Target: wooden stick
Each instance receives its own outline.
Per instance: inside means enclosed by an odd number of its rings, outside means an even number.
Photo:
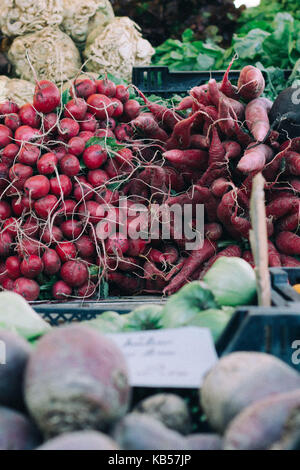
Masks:
[[[265,180],[261,173],[258,173],[253,179],[252,190],[250,204],[250,213],[252,228],[249,235],[252,252],[254,257],[258,296],[258,305],[267,307],[271,305],[271,291],[270,276],[268,266],[268,241],[266,217],[265,205],[264,188]]]

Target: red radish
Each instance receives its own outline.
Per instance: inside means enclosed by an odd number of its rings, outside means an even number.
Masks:
[[[122,85],[117,85],[116,88],[115,97],[121,101],[122,103],[126,103],[129,99],[130,95],[129,96],[129,92],[126,86]]]
[[[13,279],[9,278],[4,278],[1,282],[1,284],[4,290],[14,291],[14,285],[15,283]]]
[[[36,301],[39,296],[40,290],[39,286],[36,281],[22,277],[20,277],[15,281],[14,286],[14,291],[22,296],[28,301]]]
[[[268,114],[272,106],[272,102],[266,98],[257,98],[249,103],[246,108],[246,119],[247,125],[252,134],[256,141],[260,142],[264,141],[267,135],[270,130],[270,124]]]
[[[204,268],[202,269],[201,270],[200,275],[196,278],[201,279],[202,279],[206,273],[215,262],[215,261],[221,257],[241,257],[242,254],[241,249],[238,245],[229,245],[223,250],[222,250],[217,254],[211,257],[205,264]]]
[[[115,118],[118,118],[123,115],[124,109],[123,103],[118,99],[116,98],[112,98],[111,102],[113,103],[113,112],[112,116]]]
[[[61,242],[63,243],[58,243],[55,248],[55,250],[60,258],[62,262],[65,262],[76,257],[77,252],[76,247],[73,242]]]
[[[114,130],[116,126],[116,122],[115,119],[114,119],[110,117],[110,118],[104,121],[98,123],[99,128],[102,129],[109,129],[113,131]]]
[[[34,166],[36,163],[40,155],[40,151],[39,147],[31,144],[24,144],[21,148],[18,157],[18,162],[27,165]]]
[[[94,114],[87,112],[84,118],[80,124],[80,131],[87,131],[94,132],[96,131],[98,122],[97,121],[94,115]]]
[[[99,129],[95,131],[95,136],[101,138],[115,138],[115,136],[113,132],[109,129]]]
[[[80,130],[79,125],[77,122],[70,118],[63,118],[58,125],[58,134],[66,140],[72,139],[70,138],[77,136]]]
[[[61,145],[59,145],[54,148],[53,147],[53,152],[56,156],[59,162],[63,156],[67,154],[67,150],[65,146]]]
[[[78,121],[82,121],[85,117],[87,110],[87,104],[85,100],[81,98],[77,98],[70,100],[65,106],[64,117],[74,119]]]
[[[23,276],[27,278],[32,279],[36,278],[43,270],[43,263],[40,257],[35,255],[32,255],[27,258],[24,258],[20,266],[20,270]]]
[[[249,173],[255,171],[261,171],[264,167],[267,161],[270,161],[273,155],[273,150],[269,147],[267,145],[261,144],[253,148],[251,148],[252,145],[250,144],[249,148],[247,148],[243,156],[239,162],[237,167],[239,171],[245,173]]]
[[[43,255],[42,257],[42,261],[44,268],[44,273],[51,276],[57,273],[58,273],[61,268],[61,262],[59,257],[55,250],[51,249],[47,249]]]
[[[21,126],[15,131],[14,140],[17,143],[21,145],[22,142],[26,143],[35,142],[39,142],[42,134],[40,130],[31,127],[26,125],[22,125],[24,126]],[[1,141],[0,144],[1,146]]]
[[[27,179],[24,185],[24,189],[28,196],[33,199],[37,199],[41,198],[45,196],[49,193],[50,188],[50,184],[48,178],[45,177],[47,176],[40,175],[36,175]]]
[[[17,128],[21,126],[21,121],[19,115],[15,113],[13,113],[6,116],[4,121],[4,125],[9,128],[13,131],[16,131]]]
[[[179,120],[180,122],[183,118],[177,114],[174,110],[150,101],[146,98],[144,94],[139,90],[137,90],[139,94],[143,100],[145,104],[153,115],[156,121],[160,123],[173,131],[173,129]]]
[[[207,260],[213,256],[217,251],[215,243],[204,239],[203,247],[197,250],[194,250],[190,256],[186,260],[181,270],[171,281],[168,286],[164,289],[164,293],[171,294],[177,291],[186,281],[186,279]]]
[[[78,134],[78,138],[79,137],[84,140],[85,143],[87,143],[89,139],[92,139],[90,138],[94,137],[94,132],[86,131],[82,131]]]
[[[287,231],[283,231],[278,234],[276,238],[276,245],[278,250],[282,253],[286,255],[299,255],[300,253],[300,237],[292,232]]]
[[[0,200],[0,220],[4,220],[9,218],[11,214],[11,210],[10,206],[7,202],[3,201]]]
[[[285,255],[280,255],[280,259],[283,267],[295,267],[299,268],[300,266],[300,261],[297,259],[293,257]]]
[[[107,154],[106,152],[101,145],[96,144],[90,146],[84,151],[83,156],[83,160],[85,164],[89,169],[93,170],[99,168],[107,159]]]
[[[170,150],[163,153],[163,157],[175,166],[179,168],[186,167],[193,169],[203,169],[207,165],[208,155],[206,151],[198,149],[188,150],[181,150]]]
[[[92,170],[88,172],[87,179],[88,177],[88,182],[94,187],[98,187],[102,186],[109,181],[109,178],[106,172],[100,169],[95,169],[97,170]]]
[[[80,205],[78,209],[78,212],[80,216],[80,219],[84,221],[86,220],[91,223],[95,224],[101,221],[103,217],[100,204],[94,201],[86,201]]]
[[[20,149],[17,145],[12,143],[12,144],[7,145],[2,151],[1,155],[2,161],[5,164],[11,166],[13,163]]]
[[[27,125],[33,128],[39,128],[40,126],[41,121],[40,117],[37,112],[31,104],[27,103],[22,106],[19,111],[19,116],[23,124],[23,125]]]
[[[78,156],[82,154],[85,148],[85,140],[80,137],[74,137],[70,139],[68,143],[68,150],[69,154],[74,154],[72,155]]]
[[[67,300],[72,294],[72,288],[67,284],[63,281],[58,281],[53,285],[52,290],[52,294],[55,300]]]
[[[277,224],[276,226],[279,231],[293,231],[298,230],[300,223],[300,217],[298,212],[295,212],[280,219]]]
[[[55,169],[57,166],[58,160],[57,156],[53,153],[50,152],[45,154],[38,160],[37,165],[38,172],[42,175],[49,175],[53,173],[54,173]]]
[[[214,181],[211,186],[211,190],[214,196],[221,198],[228,190],[231,186],[231,183],[226,179],[222,177],[223,178],[219,178]]]
[[[209,144],[209,140],[206,136],[199,134],[195,134],[190,136],[190,148],[193,148],[205,150],[209,149],[210,143]]]
[[[277,197],[266,206],[266,213],[267,217],[271,217],[275,220],[282,217],[299,208],[299,200],[297,197],[290,195],[286,195],[282,194]]]
[[[215,223],[211,223],[205,224],[204,229],[204,231],[205,237],[212,241],[216,241],[220,239],[222,237],[223,231],[222,227],[219,223],[213,222]]]
[[[118,233],[118,234],[113,235],[106,240],[106,250],[107,254],[111,255],[113,254],[121,256],[125,253],[126,253],[129,248],[129,243],[127,237],[125,237],[122,233]]]
[[[4,189],[8,186],[9,182],[8,180],[9,176],[9,170],[8,166],[4,163],[0,162],[0,190],[3,189]]]
[[[158,131],[159,127],[158,124],[151,113],[142,113],[130,123],[133,128],[136,129],[141,132],[148,136]]]
[[[126,251],[127,256],[134,257],[138,256],[145,253],[147,247],[148,241],[140,239],[135,240],[133,239],[129,239],[128,241],[129,245],[128,249]]]
[[[128,276],[122,273],[116,272],[111,272],[107,274],[107,278],[109,282],[116,284],[118,293],[119,292],[126,293],[130,295],[135,294],[141,291],[143,287],[143,280],[139,278],[136,278]]]
[[[19,189],[23,189],[24,185],[27,180],[27,179],[31,177],[33,173],[33,171],[32,167],[18,163],[17,163],[11,167],[9,171],[9,177],[15,187]]]
[[[36,218],[30,217],[29,217],[22,226],[22,231],[29,237],[30,237],[34,238],[37,234],[39,230],[39,224]]]
[[[12,130],[8,127],[2,124],[0,124],[0,148],[6,147],[8,145],[12,142]]]
[[[95,94],[90,96],[87,100],[88,106],[88,111],[96,116],[98,119],[103,120],[107,118],[112,116],[114,112],[114,109],[112,101],[105,95],[101,94]]]
[[[122,141],[130,141],[132,138],[133,134],[133,130],[131,126],[127,124],[124,123],[124,124],[117,125],[114,131],[115,137],[116,135],[117,140]]]
[[[285,155],[287,170],[290,174],[298,176],[300,175],[300,154],[296,152],[287,152]]]
[[[272,242],[268,241],[268,247],[269,265],[271,267],[281,267],[281,263],[280,256],[276,248]]]
[[[225,160],[227,161],[230,159],[234,159],[240,156],[242,151],[241,148],[240,144],[234,141],[225,141],[222,143],[226,153],[225,154]]]
[[[62,197],[60,195],[67,196],[72,192],[72,183],[70,179],[67,175],[58,175],[60,176],[51,179],[50,182],[51,193],[52,193],[58,197]]]
[[[132,100],[128,100],[124,105],[124,112],[130,119],[130,120],[134,119],[139,115],[141,107],[138,101],[131,99]]]
[[[18,232],[19,225],[16,218],[14,217],[10,217],[6,219],[3,225],[3,229],[9,233],[12,237],[16,237],[16,236]]]
[[[92,80],[87,78],[83,78],[81,79],[77,79],[74,83],[74,87],[76,96],[86,99],[87,98],[91,95],[95,94],[97,90],[96,82]],[[71,87],[71,93],[73,97],[73,87]]]
[[[75,155],[67,154],[59,161],[61,173],[66,175],[70,177],[75,176],[80,172],[80,163],[78,159]]]
[[[43,219],[47,219],[49,216],[49,214],[53,213],[58,202],[58,200],[56,196],[51,194],[47,194],[47,195],[43,197],[36,200],[34,204],[34,209],[36,213],[37,216],[42,218]]]
[[[43,114],[52,112],[55,108],[59,106],[60,102],[60,92],[56,85],[50,81],[46,80],[42,80],[37,82],[34,93],[33,104],[34,107],[38,112],[45,113]]]
[[[51,113],[44,115],[43,122],[44,129],[46,133],[56,134],[57,133],[57,129],[58,117],[56,113]]]
[[[89,281],[81,286],[77,291],[77,295],[80,297],[84,298],[88,298],[92,297],[95,293],[96,289],[96,285],[91,281]]]
[[[76,239],[81,235],[83,228],[82,229],[82,224],[80,221],[73,219],[69,219],[71,220],[64,221],[60,226],[60,228],[63,234],[66,238],[71,240]]]
[[[2,231],[1,233],[0,231],[0,256],[3,257],[7,257],[12,247],[12,238],[10,234],[6,231]]]
[[[58,227],[54,225],[50,227],[52,228],[47,227],[43,228],[42,232],[41,233],[41,238],[42,242],[48,245],[59,242],[63,239],[63,235],[62,232],[59,227]]]
[[[75,241],[75,243],[78,253],[80,257],[87,258],[91,257],[95,255],[95,247],[92,241],[89,236],[83,235]]]
[[[9,278],[15,280],[21,276],[20,265],[20,259],[16,256],[11,256],[6,259],[5,265],[7,272],[7,276],[8,274]]]
[[[2,103],[0,103],[0,115],[5,115],[13,113],[18,113],[19,109],[19,107],[15,102],[11,101],[6,101]]]
[[[260,70],[253,66],[249,65],[241,70],[238,82],[238,93],[244,100],[249,101],[259,97],[263,93],[265,86],[265,81],[263,76]]]
[[[83,262],[77,261],[67,261],[62,267],[60,273],[61,277],[66,283],[72,287],[79,287],[83,285],[88,279],[88,271],[86,266]]]
[[[255,268],[255,264],[253,255],[251,251],[244,251],[242,257],[245,260],[254,268]]]
[[[105,78],[107,79],[101,80],[97,80],[97,93],[105,95],[111,98],[115,96],[116,92],[116,86],[114,82]]]

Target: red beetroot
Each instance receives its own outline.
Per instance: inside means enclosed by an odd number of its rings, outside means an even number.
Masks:
[[[42,135],[40,131],[40,130],[31,127],[26,125],[23,125],[18,128],[15,132],[14,139],[17,144],[21,145],[22,142],[27,143],[40,141],[41,135]],[[1,140],[0,142],[0,147],[1,145]]]
[[[43,270],[43,263],[40,257],[35,255],[31,255],[31,256],[24,258],[20,266],[20,270],[23,276],[27,278],[32,279],[36,278]]]
[[[33,166],[35,165],[40,155],[40,151],[39,147],[31,144],[24,144],[21,148],[18,157],[18,162],[26,165]]]
[[[36,175],[27,179],[24,185],[24,187],[25,191],[29,197],[33,199],[37,199],[41,198],[45,196],[49,193],[50,188],[50,184],[48,179],[45,176],[41,175]]]
[[[19,116],[21,120],[23,125],[27,125],[33,128],[39,128],[40,126],[41,120],[37,112],[31,104],[27,103],[22,106],[19,111]]]
[[[6,259],[5,266],[7,271],[7,275],[8,275],[10,279],[15,280],[21,276],[20,265],[20,259],[16,256],[11,256]]]
[[[43,123],[44,129],[46,133],[56,134],[57,133],[57,129],[58,117],[56,113],[51,113],[44,115]]]
[[[113,132],[108,128],[104,128],[106,129],[100,129],[96,130],[95,135],[96,137],[103,138],[115,138],[115,136]]]
[[[277,248],[282,254],[289,255],[299,255],[300,253],[300,237],[292,232],[284,231],[278,234],[276,238],[276,244]]]
[[[113,98],[111,101],[113,104],[113,108],[114,110],[112,115],[114,118],[118,118],[123,115],[124,109],[123,103],[118,99],[117,98]]]
[[[13,163],[20,149],[18,145],[11,143],[13,144],[8,144],[3,150],[1,155],[2,161],[5,164],[9,166],[11,166]]]
[[[53,147],[53,152],[56,156],[59,162],[63,156],[67,154],[66,146],[65,146],[61,144],[59,145],[57,145],[54,149]]]
[[[121,256],[128,251],[129,247],[129,243],[127,237],[125,237],[122,233],[118,233],[118,234],[113,235],[106,240],[106,244],[105,245],[107,254],[112,255],[112,254]]]
[[[77,122],[70,118],[63,118],[58,125],[58,132],[61,137],[66,140],[69,140],[73,137],[77,136],[80,130],[79,125]]]
[[[48,113],[52,112],[55,108],[59,106],[60,102],[60,92],[56,85],[50,81],[46,80],[41,80],[36,85],[34,94],[33,103],[34,108],[39,112]]]
[[[88,111],[93,114],[95,114],[96,117],[101,120],[105,120],[107,118],[112,116],[114,112],[114,109],[112,101],[105,95],[101,94],[94,94],[90,96],[89,96],[87,100],[88,106]]]
[[[116,86],[114,82],[106,78],[103,80],[97,80],[96,85],[97,83],[97,93],[105,95],[109,97],[114,97],[116,92]]]
[[[87,104],[85,100],[81,98],[77,98],[70,100],[65,106],[64,116],[67,118],[75,119],[76,121],[80,121],[84,119],[87,111]]]
[[[35,201],[34,205],[34,209],[36,213],[37,216],[42,218],[43,219],[47,219],[49,215],[50,214],[54,212],[56,205],[57,207],[58,200],[56,196],[51,194],[49,194]]]
[[[62,173],[70,177],[75,176],[80,172],[80,163],[78,159],[75,155],[67,154],[60,160],[59,165],[60,163],[60,169]]]
[[[89,223],[95,224],[102,220],[103,216],[103,213],[101,209],[102,208],[100,204],[94,201],[86,201],[79,206],[78,211],[81,220],[91,222]]]
[[[19,115],[15,113],[13,113],[6,116],[4,121],[4,125],[11,129],[12,131],[16,131],[17,128],[21,126],[21,121]]]
[[[3,225],[3,229],[9,233],[12,237],[16,237],[18,230],[18,223],[16,218],[14,217],[10,217],[6,219]]]
[[[77,291],[77,295],[80,297],[84,298],[88,298],[92,297],[95,293],[96,289],[96,285],[91,281],[89,281],[81,286]]]
[[[52,294],[55,300],[67,300],[72,294],[72,288],[67,284],[63,281],[58,281],[53,285],[52,290]]]
[[[35,280],[29,279],[21,277],[15,281],[13,290],[17,293],[24,297],[27,301],[34,301],[38,298],[40,290],[39,286]]]
[[[43,255],[42,257],[42,261],[44,266],[44,273],[51,276],[57,273],[58,273],[61,268],[61,261],[58,255],[55,250],[51,249],[47,249]]]
[[[75,206],[76,208],[77,204],[74,200],[68,199],[66,200],[64,200],[61,204],[58,213],[64,214],[66,216],[70,216],[74,214]]]
[[[87,179],[88,177],[88,182],[94,187],[98,187],[102,186],[109,181],[109,178],[106,172],[100,169],[95,169],[97,170],[92,170],[88,172]]]
[[[8,127],[2,124],[0,124],[0,148],[1,148],[5,147],[11,143],[12,139],[12,130]]]
[[[8,185],[9,184],[8,179],[9,173],[9,169],[7,165],[1,162],[0,163],[0,190],[5,189]]]
[[[25,235],[31,238],[34,238],[37,234],[39,231],[39,223],[36,218],[30,217],[28,217],[24,224],[22,226],[22,230]]]
[[[89,169],[93,170],[99,168],[107,159],[107,154],[106,152],[101,145],[96,144],[90,146],[84,151],[83,156],[83,160],[85,164]]]
[[[137,101],[133,99],[132,100],[128,100],[124,105],[124,112],[128,117],[130,120],[134,119],[139,115],[141,107],[138,101]]]
[[[94,244],[90,238],[91,237],[85,236],[87,235],[83,235],[75,241],[75,243],[79,256],[83,258],[87,258],[91,257],[95,255],[95,248]]]
[[[70,179],[67,175],[58,175],[60,176],[51,179],[50,182],[50,186],[51,192],[59,198],[62,194],[64,197],[69,195],[72,191],[72,183]]]
[[[79,137],[84,140],[85,143],[87,143],[89,139],[92,139],[90,138],[94,137],[94,132],[88,131],[82,131],[78,134],[78,138]]]
[[[19,109],[19,106],[14,102],[9,100],[2,103],[0,103],[0,115],[6,115],[12,113],[18,113]]]
[[[60,273],[61,277],[69,286],[74,287],[79,287],[86,283],[88,279],[88,271],[86,266],[83,262],[77,261],[67,261],[62,267]]]
[[[58,160],[57,156],[53,153],[49,153],[51,152],[45,154],[38,160],[37,165],[38,172],[42,175],[48,175],[54,173],[56,167],[58,162]]]
[[[62,262],[65,262],[76,257],[77,252],[76,247],[73,242],[61,242],[63,243],[58,243],[55,248],[55,250],[60,258]]]
[[[23,238],[19,243],[17,246],[17,250],[19,255],[23,257],[24,257],[24,255],[28,256],[33,255],[39,255],[43,248],[42,244],[37,240],[28,238]]]
[[[78,156],[82,154],[85,148],[85,140],[80,137],[74,137],[70,139],[68,143],[68,152],[73,155]]]
[[[15,283],[13,279],[9,278],[4,278],[1,282],[1,284],[4,290],[14,291],[14,285]]]

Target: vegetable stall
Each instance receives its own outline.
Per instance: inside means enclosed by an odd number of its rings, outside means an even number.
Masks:
[[[220,42],[217,30],[206,27],[198,37],[195,25],[182,32],[182,41],[173,36],[154,49],[130,16],[116,16],[109,0],[69,0],[13,2],[6,0],[0,14],[5,75],[0,80],[0,449],[179,450],[210,450],[299,449],[300,378],[297,344],[300,327],[297,293],[300,281],[299,193],[300,189],[299,38],[299,18],[293,8],[283,13],[275,0],[273,16],[263,0],[256,14],[225,4],[237,16],[230,19],[231,27],[238,20],[236,33]],[[125,337],[140,344],[152,335],[183,335],[193,331],[203,334],[207,355],[198,353],[197,385],[151,387],[136,385],[129,354],[120,345]],[[222,70],[222,75],[214,75],[181,93],[147,94],[132,81],[133,68],[147,66],[151,63],[166,66],[173,70]],[[253,196],[258,175],[263,186],[261,194],[264,253],[256,251],[254,239],[256,209]],[[242,342],[242,326],[256,316],[255,328],[249,329],[263,343]],[[296,270],[289,280],[293,295],[286,295],[273,283],[292,269]],[[67,324],[72,318],[72,309],[82,309],[81,323]],[[49,323],[48,308],[63,312],[57,320]],[[264,286],[271,294],[271,301],[260,307]],[[230,347],[228,339],[234,334],[244,346]],[[123,313],[118,310],[118,299],[129,301]],[[109,301],[111,306],[106,312],[101,306]],[[111,3],[122,13],[119,2]],[[163,372],[168,361],[160,363]],[[273,281],[271,290],[268,267]]]

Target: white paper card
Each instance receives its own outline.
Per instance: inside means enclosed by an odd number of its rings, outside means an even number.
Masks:
[[[124,333],[111,334],[107,335],[120,347],[128,362],[130,384],[133,386],[148,387],[198,388],[202,383],[203,378],[206,373],[218,360],[210,330],[206,328],[191,327]]]

